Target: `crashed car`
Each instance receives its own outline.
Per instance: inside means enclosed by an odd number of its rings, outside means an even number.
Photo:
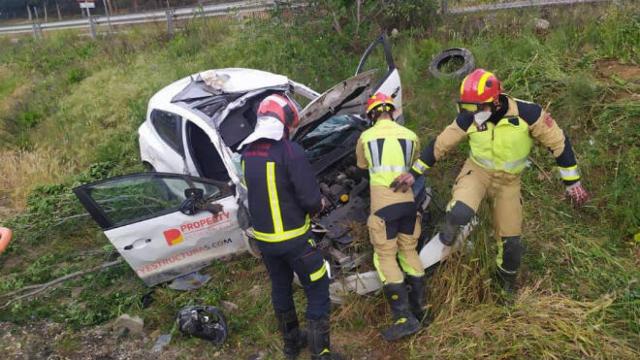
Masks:
[[[282,75],[251,69],[229,68],[204,71],[174,82],[156,93],[149,101],[146,121],[139,128],[140,158],[151,171],[118,177],[80,186],[74,190],[83,205],[104,231],[105,235],[142,280],[150,286],[193,272],[209,264],[211,260],[252,250],[250,220],[245,206],[246,189],[242,186],[239,145],[254,129],[256,122],[256,110],[262,99],[275,92],[284,92],[292,99],[307,99],[308,105],[300,107],[300,125],[291,138],[303,146],[315,172],[322,192],[331,202],[330,208],[313,221],[312,229],[331,264],[333,274],[354,272],[363,258],[370,258],[370,254],[359,254],[352,251],[351,223],[366,223],[369,203],[368,181],[354,172],[356,142],[362,132],[370,125],[363,114],[364,104],[373,93],[379,91],[393,97],[397,105],[395,119],[403,123],[400,76],[393,61],[387,37],[381,36],[367,48],[358,65],[355,76],[343,81],[321,94]],[[422,179],[414,190],[418,201],[424,208],[430,201]],[[374,53],[382,54],[382,68],[365,70]]]

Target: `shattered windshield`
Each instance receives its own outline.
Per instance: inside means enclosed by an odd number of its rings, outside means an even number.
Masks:
[[[304,147],[308,158],[312,162],[345,142],[354,131],[359,131],[363,120],[356,116],[350,115],[338,115],[332,117],[325,121],[312,131],[299,140],[300,144]]]

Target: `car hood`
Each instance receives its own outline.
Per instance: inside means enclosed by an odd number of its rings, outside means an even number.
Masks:
[[[293,139],[299,139],[329,118],[334,115],[343,114],[358,114],[363,112],[365,102],[371,94],[370,88],[374,85],[376,70],[371,70],[359,74],[337,84],[309,103],[300,113],[300,124],[297,130],[293,135]]]

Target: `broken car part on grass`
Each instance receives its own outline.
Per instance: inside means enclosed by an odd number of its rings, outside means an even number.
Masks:
[[[335,278],[347,278],[347,284],[356,284],[348,277],[356,274],[363,259],[370,258],[370,253],[358,253],[351,233],[353,223],[366,224],[369,204],[368,180],[357,171],[353,171],[355,164],[355,147],[360,134],[371,125],[363,115],[364,103],[374,92],[381,92],[394,98],[396,103],[394,118],[403,123],[400,75],[394,63],[387,37],[381,36],[368,47],[358,65],[355,76],[343,81],[321,94],[284,76],[257,70],[236,68],[208,70],[174,82],[156,93],[149,102],[146,121],[138,128],[141,158],[151,172],[126,175],[80,186],[74,192],[114,246],[142,280],[150,286],[193,272],[208,265],[213,260],[248,251],[252,252],[250,220],[246,206],[246,190],[243,186],[238,145],[253,132],[256,122],[256,109],[261,100],[275,92],[284,92],[292,99],[306,98],[309,102],[306,106],[295,103],[300,109],[300,127],[291,135],[304,149],[316,174],[322,193],[330,203],[327,209],[313,221],[312,230],[319,248],[324,252]],[[431,190],[422,177],[413,187],[417,203],[424,212],[431,201]],[[430,238],[425,230],[421,243]],[[384,64],[382,68],[369,68],[373,65]],[[372,60],[376,54],[381,56],[379,61]],[[373,291],[380,286],[369,286]]]

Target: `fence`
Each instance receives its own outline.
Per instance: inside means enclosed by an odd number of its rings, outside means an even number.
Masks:
[[[42,24],[35,18],[31,18],[31,24],[4,27],[0,27],[0,35],[5,34],[32,33],[35,38],[40,38],[44,30],[70,29],[77,28],[89,28],[92,37],[96,38],[98,26],[107,24],[110,32],[113,25],[141,24],[139,23],[166,21],[168,34],[173,34],[176,20],[187,19],[196,16],[220,16],[234,14],[263,12],[284,4],[294,7],[306,6],[306,2],[300,1],[266,0],[262,1],[253,0],[202,6],[181,8],[124,15],[110,16],[90,16],[86,19],[53,22]],[[441,6],[440,12],[444,15],[453,15],[486,11],[492,11],[533,7],[571,5],[576,4],[620,2],[624,0],[524,0],[466,6],[467,1],[455,0],[441,0]]]
[[[483,4],[461,7],[463,6],[449,7],[456,1],[452,0],[441,0],[441,14],[457,14],[472,13],[486,11],[491,11],[513,9],[532,7],[551,6],[595,3],[612,2],[612,0],[524,0],[487,4]]]

